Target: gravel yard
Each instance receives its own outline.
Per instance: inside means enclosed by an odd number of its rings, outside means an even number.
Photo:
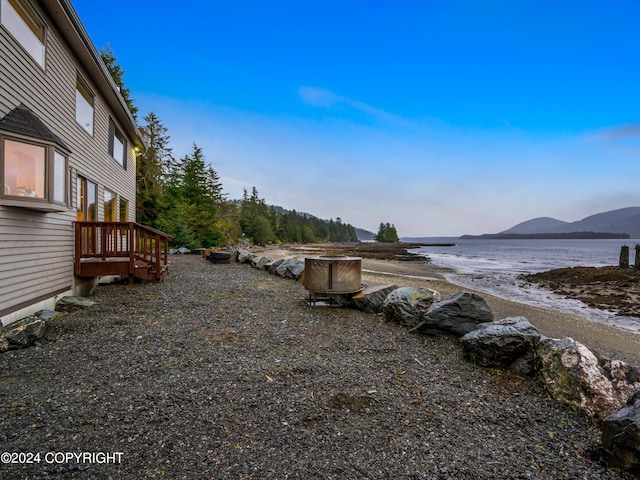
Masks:
[[[1,479],[125,478],[300,479],[631,479],[602,465],[599,449],[600,431],[584,417],[550,398],[536,380],[479,368],[465,361],[456,339],[413,335],[398,325],[385,323],[383,317],[349,309],[306,306],[303,286],[241,264],[213,265],[197,256],[172,257],[171,271],[165,283],[97,286],[94,298],[98,304],[51,322],[46,342],[34,348],[0,354],[0,452],[39,453],[39,464],[0,463]],[[121,453],[119,462],[62,460],[54,452]]]

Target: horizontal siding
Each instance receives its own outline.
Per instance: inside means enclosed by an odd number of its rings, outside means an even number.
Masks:
[[[30,247],[25,247],[13,249],[10,256],[0,254],[0,278],[5,272],[9,272],[13,273],[19,269],[25,269],[35,265],[39,265],[47,263],[53,259],[63,257],[68,254],[68,245],[62,243],[61,246],[48,248],[47,250],[37,249]],[[73,257],[69,257],[70,260],[73,261]]]
[[[39,236],[36,240],[32,235],[17,234],[13,236],[6,234],[0,234],[0,242],[6,242],[8,246],[3,246],[3,253],[7,254],[12,252],[12,246],[24,248],[24,247],[46,249],[53,245],[63,245],[68,248],[73,246],[72,238],[62,238],[59,236],[48,234]],[[73,254],[73,250],[69,253]]]
[[[21,280],[19,285],[15,282],[7,286],[0,286],[0,304],[4,307],[9,308],[14,305],[18,305],[30,300],[38,298],[45,294],[54,292],[57,290],[44,290],[40,281],[36,279]],[[53,273],[49,282],[60,286],[59,290],[68,289],[72,287],[72,278],[67,271]]]
[[[26,281],[43,270],[49,270],[57,267],[59,262],[58,258],[51,256],[43,258],[38,262],[27,259],[20,264],[20,270],[14,270],[6,269],[0,270],[0,289],[9,288],[11,284],[15,284]],[[70,256],[64,264],[72,265],[72,259]]]
[[[73,254],[74,242],[72,224],[74,217],[73,212],[50,214],[24,214],[22,209],[0,208],[0,303],[5,309],[59,290],[69,288],[73,285]]]
[[[108,154],[108,140],[110,112],[100,94],[79,66],[71,52],[43,11],[39,11],[47,25],[45,69],[41,68],[1,26],[0,29],[0,119],[21,102],[32,110],[70,148],[69,165],[72,180],[70,185],[72,204],[66,212],[40,213],[21,208],[0,207],[0,306],[5,309],[74,285],[73,267],[74,241],[72,224],[76,215],[75,179],[78,174],[98,184],[98,219],[102,220],[104,215],[102,201],[104,189],[107,188],[129,201],[130,221],[135,219],[135,164],[129,151],[128,168],[124,169]],[[96,94],[94,105],[94,135],[90,135],[75,121],[75,86],[78,71]],[[127,139],[128,144],[132,145],[131,139]]]
[[[5,208],[0,210],[0,219],[1,225],[11,228],[16,227],[26,227],[30,225],[39,224],[45,216],[48,218],[48,224],[52,225],[57,224],[70,228],[69,219],[74,217],[75,213],[70,209],[64,212],[45,214],[22,208],[15,207],[13,208]]]
[[[18,221],[11,219],[1,219],[1,213],[7,208],[0,210],[0,222],[2,222],[2,227],[0,227],[0,235],[5,234],[9,235],[16,234],[20,231],[31,234],[36,234],[43,226],[43,221]],[[46,222],[47,228],[50,232],[54,232],[58,231],[68,233],[72,233],[72,226],[69,220],[73,221],[73,218],[68,218],[56,221]]]

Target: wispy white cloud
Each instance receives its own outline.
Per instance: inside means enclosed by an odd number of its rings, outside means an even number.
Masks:
[[[345,105],[360,112],[364,113],[370,117],[379,121],[390,122],[405,122],[405,120],[401,117],[381,109],[372,106],[366,103],[353,99],[338,95],[330,91],[319,88],[307,86],[299,87],[299,95],[303,102],[315,106],[329,109],[335,106]]]
[[[343,98],[329,91],[323,89],[312,87],[303,86],[298,91],[300,98],[306,103],[315,106],[328,108],[335,104],[343,101]]]
[[[640,138],[640,122],[616,126],[599,132],[598,137],[603,138],[609,140],[614,140],[630,138]]]

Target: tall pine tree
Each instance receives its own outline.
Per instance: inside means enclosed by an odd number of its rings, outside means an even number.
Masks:
[[[374,239],[378,242],[398,242],[399,240],[397,232],[395,226],[389,223],[381,223],[379,227],[378,233],[375,235]]]
[[[138,153],[136,165],[137,199],[136,204],[136,219],[140,223],[154,226],[157,217],[163,207],[163,173],[165,166],[173,163],[172,150],[169,146],[169,137],[166,129],[155,114],[152,112],[144,117],[145,125],[138,127],[146,148]]]
[[[243,232],[246,237],[253,240],[254,244],[264,245],[277,240],[274,233],[273,222],[269,219],[276,214],[270,211],[264,200],[259,198],[255,185],[252,189],[251,197],[244,189],[243,199],[240,208],[240,224]]]
[[[138,108],[134,105],[134,101],[130,96],[130,89],[126,88],[124,81],[124,74],[126,73],[118,63],[116,58],[111,48],[107,45],[101,49],[99,53],[105,65],[109,71],[125,102],[135,120],[137,121],[137,116]]]
[[[205,158],[201,148],[194,143],[191,154],[186,155],[178,161],[170,164],[166,174],[165,193],[164,197],[167,207],[158,220],[158,227],[168,233],[189,231],[193,234],[194,242],[199,247],[205,247],[217,245],[226,240],[227,235],[222,233],[217,226],[217,213],[223,202],[221,191],[222,187],[217,174],[211,165],[207,166]],[[193,245],[178,245],[193,248]],[[232,228],[227,227],[227,231],[233,231]]]

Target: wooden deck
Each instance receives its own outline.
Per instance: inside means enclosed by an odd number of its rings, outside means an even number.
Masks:
[[[168,272],[168,243],[172,237],[158,230],[132,222],[74,222],[75,246],[74,269],[76,277],[94,277],[114,275],[121,276],[128,276],[131,284],[135,278],[146,281],[155,280],[163,280]]]

